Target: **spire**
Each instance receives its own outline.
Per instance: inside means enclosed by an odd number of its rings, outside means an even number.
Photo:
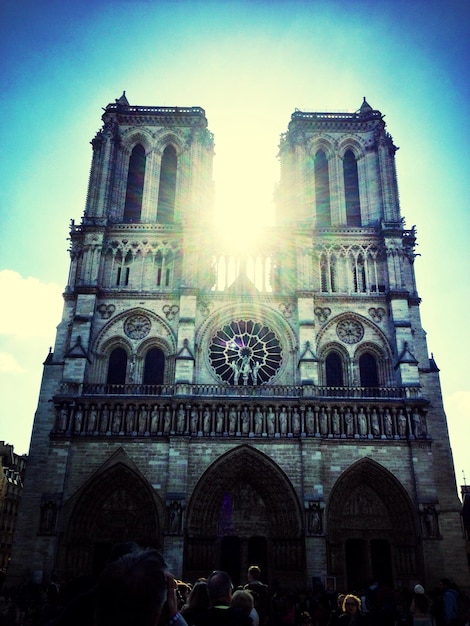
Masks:
[[[129,106],[129,103],[126,96],[126,92],[124,90],[122,96],[118,99],[116,99],[116,104],[120,106]]]
[[[373,112],[373,110],[366,100],[366,97],[363,97],[363,102],[359,110],[359,115],[364,116],[368,115],[369,113]]]

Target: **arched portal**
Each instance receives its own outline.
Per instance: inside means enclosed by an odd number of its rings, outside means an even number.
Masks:
[[[357,591],[365,587],[370,579],[394,581],[400,579],[406,584],[419,577],[418,539],[415,515],[408,495],[397,479],[386,469],[371,459],[363,459],[352,466],[339,478],[331,493],[327,510],[329,565],[329,573],[336,577],[339,588]]]
[[[263,454],[249,446],[241,446],[222,456],[209,467],[199,481],[189,503],[187,521],[187,535],[184,564],[184,575],[192,581],[214,569],[224,569],[229,572],[235,585],[246,582],[246,573],[248,566],[255,563],[261,566],[263,581],[269,582],[274,579],[291,586],[296,584],[303,585],[305,581],[305,548],[302,533],[302,514],[300,505],[291,483],[279,467]]]
[[[132,464],[123,451],[118,451],[106,465],[95,473],[79,492],[68,501],[64,508],[64,539],[60,549],[58,567],[70,576],[89,575],[97,575],[103,568],[114,545],[129,541],[133,541],[141,545],[162,548],[162,523],[164,512],[149,484]]]

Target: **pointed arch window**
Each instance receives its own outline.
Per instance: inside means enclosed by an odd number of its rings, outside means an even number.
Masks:
[[[130,157],[126,193],[123,221],[128,223],[139,222],[141,217],[144,181],[145,174],[146,160],[145,151],[142,145],[137,144],[133,149]]]
[[[321,149],[316,153],[314,162],[315,184],[316,212],[317,227],[326,227],[331,226],[331,211],[330,196],[329,171],[328,162],[325,154]]]
[[[326,386],[331,387],[340,387],[344,386],[343,365],[341,357],[336,351],[332,351],[326,356],[325,364]]]
[[[163,351],[158,348],[152,348],[147,353],[145,357],[144,365],[143,384],[148,385],[162,385],[164,381],[165,357]]]
[[[361,221],[360,200],[357,161],[352,150],[347,150],[344,156],[343,162],[344,184],[345,194],[346,216],[347,226],[361,226]]]
[[[157,221],[161,223],[172,223],[174,219],[176,188],[177,160],[177,155],[174,146],[168,145],[164,150],[162,155],[160,177],[157,211]]]
[[[108,365],[107,384],[125,384],[126,380],[127,362],[127,353],[123,348],[119,347],[113,350],[110,355]]]
[[[379,381],[377,360],[375,356],[369,352],[365,352],[360,356],[359,361],[359,366],[361,386],[364,387],[374,388],[379,386]]]

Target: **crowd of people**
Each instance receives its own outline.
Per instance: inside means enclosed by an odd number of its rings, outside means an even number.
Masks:
[[[161,553],[151,548],[144,549],[130,542],[117,547],[99,578],[81,589],[76,586],[72,597],[67,597],[57,586],[51,585],[46,595],[36,592],[36,596],[29,594],[28,599],[0,597],[0,626],[465,626],[470,626],[470,612],[464,596],[448,578],[442,579],[438,588],[426,593],[424,587],[418,583],[412,590],[404,587],[395,588],[385,583],[373,582],[366,590],[350,593],[338,593],[334,590],[327,590],[318,581],[311,590],[295,591],[282,588],[274,582],[271,589],[261,581],[261,569],[256,565],[250,566],[247,573],[247,583],[235,589],[228,572],[216,570],[192,583],[177,580],[169,571]]]

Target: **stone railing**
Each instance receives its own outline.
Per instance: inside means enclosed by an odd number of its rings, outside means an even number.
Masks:
[[[294,386],[288,385],[263,385],[257,386],[179,383],[163,385],[127,384],[117,385],[102,383],[62,383],[59,396],[140,396],[146,400],[150,397],[173,396],[177,397],[184,396],[194,397],[231,398],[255,397],[268,399],[285,398],[297,398],[359,399],[377,400],[390,399],[418,399],[422,396],[420,387],[336,387],[317,386],[307,384]]]

